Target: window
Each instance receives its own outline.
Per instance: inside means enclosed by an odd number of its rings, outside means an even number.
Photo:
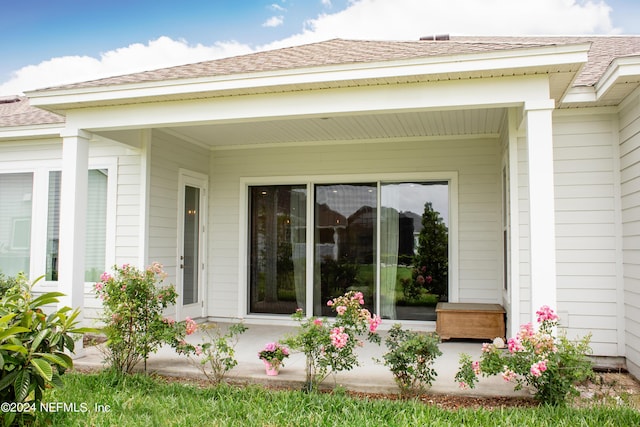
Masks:
[[[450,186],[448,181],[410,181],[396,182],[375,181],[371,182],[294,185],[249,186],[249,251],[248,255],[249,313],[291,314],[298,308],[312,311],[312,315],[333,316],[326,304],[328,300],[352,290],[364,292],[366,308],[386,318],[404,320],[435,320],[435,304],[449,299],[449,222]],[[312,194],[311,212],[306,212],[307,194]],[[309,221],[313,226],[308,235],[306,225]],[[307,243],[306,235],[314,240]],[[306,255],[313,254],[312,260]]]
[[[106,225],[107,221],[107,190],[108,172],[104,169],[89,170],[88,187],[87,222],[85,260],[85,281],[90,282],[98,281],[100,276],[105,270],[105,255],[107,235]],[[59,229],[60,215],[60,205],[61,171],[50,171],[49,176],[47,230],[46,261],[45,279],[49,281],[58,281],[58,274]]]
[[[10,174],[0,174],[0,272],[6,276],[14,276],[21,272],[28,274],[30,265],[31,229],[33,183],[33,173],[12,173]]]

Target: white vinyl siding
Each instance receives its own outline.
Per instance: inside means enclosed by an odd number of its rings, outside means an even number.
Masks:
[[[0,170],[3,174],[19,171],[34,172],[34,214],[42,217],[41,225],[34,224],[32,231],[32,243],[36,238],[37,248],[31,251],[31,277],[37,277],[44,274],[45,270],[46,219],[48,191],[48,172],[61,169],[62,141],[56,138],[28,141],[0,141]],[[139,240],[139,218],[140,214],[139,197],[134,200],[123,199],[120,194],[116,197],[115,189],[109,188],[109,197],[113,196],[109,201],[107,224],[108,231],[106,252],[107,264],[130,262],[137,260]],[[97,138],[90,143],[89,154],[89,164],[91,168],[109,168],[109,175],[108,185],[115,183],[119,184],[118,192],[122,192],[122,184],[131,186],[130,193],[139,193],[139,176],[140,154],[137,150]],[[99,299],[95,298],[91,284],[85,284],[84,315],[88,325],[97,317],[101,305]],[[39,283],[40,290],[53,290],[56,282]],[[109,269],[111,265],[105,265],[105,269]]]
[[[592,347],[595,355],[618,356],[619,310],[618,291],[620,284],[617,259],[619,244],[617,216],[615,144],[615,115],[588,111],[587,114],[556,113],[554,117],[554,162],[557,272],[557,305],[562,327],[567,327],[568,336],[583,336],[592,332]]]
[[[640,91],[636,90],[621,110],[619,115],[620,165],[622,207],[623,241],[625,321],[626,330],[625,339],[626,347],[627,367],[636,377],[640,377]]]
[[[501,303],[502,276],[499,256],[501,252],[500,229],[500,169],[499,144],[497,139],[472,139],[466,140],[393,141],[352,144],[324,144],[284,147],[260,147],[236,150],[218,150],[213,152],[210,172],[211,190],[209,261],[210,265],[209,296],[209,315],[215,317],[233,317],[239,314],[239,298],[247,283],[239,283],[239,216],[240,196],[245,197],[240,184],[240,177],[306,176],[339,176],[343,180],[350,174],[393,174],[447,171],[458,171],[459,255],[459,300],[463,302]]]
[[[178,248],[178,210],[179,172],[181,168],[204,174],[208,173],[209,157],[209,151],[197,146],[189,144],[163,132],[154,131],[152,136],[151,153],[151,166],[150,181],[148,263],[159,262],[163,264],[168,276],[164,284],[176,283]]]

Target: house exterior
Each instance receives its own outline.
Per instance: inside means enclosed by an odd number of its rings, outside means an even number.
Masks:
[[[569,336],[591,334],[594,354],[640,375],[640,37],[593,37],[454,37],[448,40],[399,42],[335,40],[34,91],[0,100],[0,272],[8,275],[23,271],[33,278],[45,275],[43,286],[65,292],[65,304],[82,308],[86,324],[99,317],[100,303],[92,293],[92,283],[113,264],[162,262],[181,297],[173,315],[284,325],[297,307],[315,315],[327,315],[326,300],[347,289],[363,290],[369,310],[416,328],[434,329],[434,301],[497,303],[506,308],[508,337],[523,323],[535,321],[535,311],[544,304],[555,307]]]

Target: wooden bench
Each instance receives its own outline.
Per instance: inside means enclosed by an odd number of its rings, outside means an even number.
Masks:
[[[436,307],[436,331],[442,340],[447,340],[453,338],[484,339],[492,340],[497,337],[505,338],[505,310],[500,304],[452,303],[438,303]]]

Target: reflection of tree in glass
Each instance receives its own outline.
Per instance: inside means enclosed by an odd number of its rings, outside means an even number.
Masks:
[[[417,250],[413,260],[413,267],[412,278],[403,280],[403,285],[405,297],[410,300],[418,299],[425,293],[437,295],[440,301],[448,301],[448,229],[439,213],[433,209],[431,202],[426,202],[421,222],[422,228],[418,236]]]

